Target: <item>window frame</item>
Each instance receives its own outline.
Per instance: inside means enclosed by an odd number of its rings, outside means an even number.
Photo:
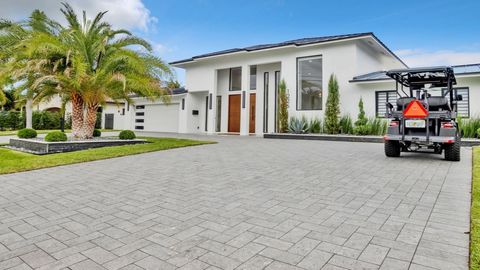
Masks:
[[[296,111],[323,111],[324,105],[324,95],[323,82],[324,78],[323,69],[323,56],[324,55],[320,54],[319,55],[315,55],[298,57],[296,59]],[[321,108],[319,109],[300,109],[299,106],[300,100],[298,95],[299,93],[299,65],[301,60],[305,60],[308,59],[321,59],[322,61],[322,71],[321,75],[322,79],[322,90],[321,88],[322,93]]]
[[[388,97],[388,93],[394,92],[398,100],[398,95],[396,90],[375,90],[375,118],[385,118],[385,116],[382,117],[378,115],[378,94],[381,93],[387,93],[387,97],[386,95],[387,102],[389,102]],[[386,108],[386,103],[385,106]]]
[[[229,91],[241,91],[242,89],[242,71],[243,73],[242,67],[234,67],[229,69]],[[235,69],[239,69],[240,71],[240,89],[232,89],[232,70],[234,70]]]
[[[469,118],[471,117],[470,108],[470,87],[468,86],[461,86],[459,87],[453,87],[454,92],[455,91],[462,90],[467,90],[468,96],[468,104],[467,102],[468,110],[467,117],[463,116],[460,117],[465,118]],[[444,91],[447,91],[447,88],[442,88],[442,94],[444,94]],[[458,103],[457,106],[457,117],[459,117],[458,114]],[[447,98],[449,98],[448,95]],[[460,101],[461,102],[465,100]],[[457,93],[458,95],[458,92]]]
[[[256,65],[252,65],[251,67],[250,65],[249,76],[250,81],[249,83],[249,87],[251,91],[256,91],[257,89],[257,67]],[[253,74],[252,73],[252,69],[255,69],[255,73]],[[254,87],[252,87],[252,82],[254,82]],[[252,75],[254,78],[252,81]]]

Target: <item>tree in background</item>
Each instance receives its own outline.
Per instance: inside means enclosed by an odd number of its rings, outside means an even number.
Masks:
[[[340,130],[340,126],[339,121],[340,110],[339,89],[338,82],[335,75],[331,74],[328,84],[328,95],[326,103],[325,118],[324,122],[325,128],[325,132],[329,134],[338,134]]]
[[[289,98],[287,89],[285,81],[282,79],[278,87],[278,111],[277,124],[278,132],[283,133],[287,133],[289,128],[289,122],[288,124],[289,119],[288,112],[289,102]]]
[[[60,27],[60,25],[47,17],[44,12],[38,10],[34,10],[28,20],[16,22],[0,19],[0,66],[2,71],[0,73],[0,87],[3,87],[15,85],[14,90],[14,96],[25,98],[26,120],[26,126],[31,128],[32,124],[32,107],[35,94],[32,88],[32,85],[38,73],[34,71],[35,67],[35,63],[24,57],[28,44],[23,43],[37,33],[43,33],[53,35],[57,34]],[[28,65],[31,68],[25,69]]]
[[[171,79],[171,80],[168,81],[167,85],[167,89],[171,90],[179,88],[181,88],[181,84],[176,80]]]
[[[4,106],[7,102],[7,98],[5,93],[1,90],[0,91],[0,106],[1,110],[4,110]]]
[[[96,15],[93,20],[88,20],[85,12],[80,20],[69,4],[64,3],[61,10],[67,22],[67,26],[62,26],[50,20],[41,12],[34,11],[40,14],[38,22],[40,26],[44,26],[47,30],[34,30],[18,42],[11,45],[14,53],[9,57],[5,57],[2,62],[4,77],[13,78],[15,82],[20,82],[28,88],[37,101],[50,98],[55,95],[68,96],[72,106],[72,132],[75,137],[86,138],[92,138],[96,120],[98,108],[108,100],[118,101],[123,100],[130,101],[130,94],[152,98],[160,97],[168,101],[168,91],[160,85],[167,78],[171,78],[173,74],[169,66],[159,58],[151,54],[152,50],[151,45],[144,40],[134,36],[128,30],[114,30],[103,18],[106,12],[101,12]],[[0,43],[4,40],[0,36]]]

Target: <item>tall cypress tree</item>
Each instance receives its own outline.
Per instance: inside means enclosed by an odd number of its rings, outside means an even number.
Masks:
[[[338,134],[340,129],[339,121],[340,109],[340,102],[339,89],[338,82],[335,75],[331,74],[328,85],[328,95],[326,104],[325,117],[325,131],[330,134]]]

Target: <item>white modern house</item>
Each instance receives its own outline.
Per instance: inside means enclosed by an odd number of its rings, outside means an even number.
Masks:
[[[134,98],[134,104],[127,104],[125,110],[125,130],[190,133],[229,133],[242,135],[271,133],[276,131],[276,118],[278,85],[281,79],[285,80],[289,95],[289,116],[323,118],[327,94],[328,79],[332,73],[336,75],[340,89],[341,113],[357,117],[359,99],[363,97],[366,113],[370,116],[383,117],[386,102],[395,103],[395,83],[384,75],[386,70],[400,68],[408,68],[406,64],[372,33],[353,34],[301,39],[272,44],[266,44],[242,48],[237,48],[201,55],[171,63],[175,67],[184,69],[186,74],[185,88],[174,90],[170,104],[159,101],[153,102],[143,98]],[[480,94],[480,64],[454,67],[457,79],[458,93],[464,97],[459,106],[459,112],[464,117],[480,115]]]
[[[406,64],[372,33],[353,34],[300,39],[277,43],[225,50],[196,56],[171,63],[173,67],[185,69],[185,87],[173,90],[170,102],[134,97],[132,103],[108,103],[102,106],[102,127],[108,128],[158,132],[257,135],[276,132],[278,87],[280,80],[285,80],[289,96],[289,116],[323,119],[327,96],[328,79],[332,73],[337,77],[340,89],[341,115],[349,114],[354,120],[358,113],[358,102],[362,97],[367,115],[371,117],[381,117],[385,114],[387,101],[394,104],[396,99],[395,82],[385,75],[385,71],[390,69],[407,68]],[[455,87],[464,100],[458,102],[459,113],[463,118],[480,117],[480,64],[453,66],[458,84]],[[59,99],[37,105],[38,110],[59,110]]]

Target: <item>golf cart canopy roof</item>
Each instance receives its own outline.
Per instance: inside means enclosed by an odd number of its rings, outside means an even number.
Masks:
[[[449,80],[454,86],[456,83],[453,67],[441,66],[439,67],[411,68],[409,69],[395,69],[389,71],[385,74],[404,86],[409,87],[416,89],[423,88],[426,84],[430,84],[434,87],[447,87]]]

